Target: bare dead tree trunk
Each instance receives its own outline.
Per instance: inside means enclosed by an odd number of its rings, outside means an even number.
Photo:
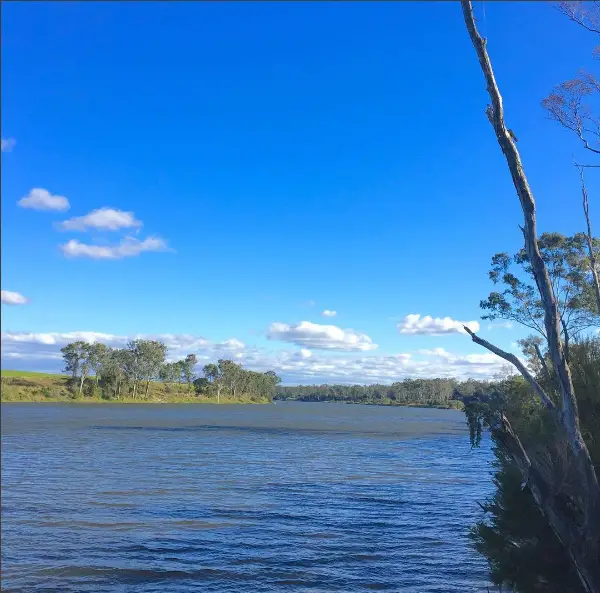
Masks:
[[[487,115],[506,160],[523,211],[525,247],[545,312],[544,319],[549,353],[557,377],[561,398],[561,412],[557,419],[562,427],[578,468],[578,474],[583,490],[581,504],[584,520],[579,533],[575,535],[565,528],[565,523],[548,514],[549,522],[567,549],[588,592],[600,593],[600,566],[598,557],[600,521],[600,489],[592,460],[580,430],[578,409],[570,371],[561,339],[560,317],[551,282],[537,242],[537,230],[535,201],[530,187],[512,134],[505,125],[503,104],[486,47],[486,42],[477,31],[471,1],[462,0],[461,5],[466,26],[487,83],[487,88],[492,104],[487,107]],[[507,354],[469,331],[473,340],[507,360]],[[515,364],[537,393],[536,384]]]
[[[600,315],[600,281],[598,271],[598,264],[596,260],[593,244],[593,238],[589,213],[589,206],[588,197],[584,174],[584,168],[579,165],[577,167],[580,173],[584,213],[587,227],[586,238],[590,262],[590,268],[596,297],[597,311]]]

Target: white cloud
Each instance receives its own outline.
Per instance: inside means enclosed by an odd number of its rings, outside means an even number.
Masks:
[[[134,213],[111,208],[104,207],[89,212],[86,216],[75,217],[58,224],[58,228],[62,230],[75,231],[84,231],[89,228],[115,231],[121,228],[138,228],[142,226],[142,222],[136,219]]]
[[[130,339],[150,339],[162,341],[168,346],[168,361],[178,360],[190,353],[195,353],[203,361],[225,358],[239,358],[244,355],[245,345],[235,338],[221,342],[212,342],[200,336],[185,334],[133,334],[128,336],[89,331],[57,332],[42,332],[44,333],[7,331],[1,333],[2,359],[10,362],[10,368],[19,368],[23,370],[49,370],[60,371],[61,365],[54,362],[61,359],[60,348],[73,341],[100,342],[115,348],[124,348]]]
[[[220,350],[227,351],[236,351],[245,349],[245,344],[239,340],[235,338],[231,338],[217,345]]]
[[[434,318],[430,316],[421,316],[421,314],[409,314],[397,325],[398,329],[401,334],[414,335],[441,335],[457,333],[466,333],[463,327],[465,325],[475,332],[479,331],[480,326],[477,321],[458,321],[449,317],[439,318]]]
[[[14,292],[5,290],[1,290],[1,301],[3,304],[14,305],[23,305],[27,303],[28,299],[18,292]]]
[[[65,256],[73,258],[80,257],[95,259],[119,259],[136,256],[145,251],[172,251],[167,245],[165,241],[159,238],[150,237],[143,240],[139,240],[133,237],[126,237],[117,245],[110,246],[94,245],[83,243],[77,240],[71,240],[60,246]]]
[[[305,348],[298,350],[269,351],[245,345],[234,338],[223,342],[212,342],[201,336],[185,334],[135,334],[128,336],[89,331],[35,333],[6,331],[1,334],[3,368],[57,372],[63,367],[59,348],[74,340],[99,341],[114,347],[124,347],[129,339],[153,339],[163,341],[168,347],[168,359],[172,361],[180,359],[191,353],[196,354],[200,362],[195,370],[201,373],[201,367],[209,361],[215,361],[221,358],[231,358],[243,364],[245,368],[262,372],[273,369],[288,383],[390,383],[408,378],[425,378],[444,377],[490,379],[504,370],[505,362],[491,353],[455,354],[439,348],[414,352],[383,355],[313,353]]]
[[[295,325],[291,325],[275,322],[270,325],[267,335],[268,339],[289,342],[306,348],[346,351],[366,351],[375,349],[379,346],[373,343],[371,338],[365,334],[356,332],[350,329],[342,329],[336,326],[315,324],[308,321],[303,321]]]
[[[16,144],[16,140],[13,138],[1,138],[1,152],[11,152],[14,147]]]
[[[17,203],[20,207],[38,210],[61,211],[69,210],[70,206],[68,199],[63,196],[51,194],[48,190],[41,188],[32,188],[28,194],[20,199]]]
[[[425,356],[434,356],[442,358],[448,358],[453,356],[443,348],[438,347],[431,349],[425,349],[417,350],[416,353]]]
[[[322,314],[323,316],[328,317],[333,317],[337,315],[337,311],[333,310],[327,310],[327,309],[322,312]]]

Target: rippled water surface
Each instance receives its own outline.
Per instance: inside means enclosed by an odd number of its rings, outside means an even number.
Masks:
[[[420,593],[486,592],[486,562],[469,547],[466,530],[482,513],[476,503],[491,493],[489,448],[471,451],[463,415],[457,411],[309,403],[279,403],[269,406],[4,404],[2,413],[2,590],[16,592],[255,592],[396,591]]]

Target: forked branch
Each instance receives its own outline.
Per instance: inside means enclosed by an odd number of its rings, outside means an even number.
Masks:
[[[534,392],[540,399],[543,405],[549,410],[555,410],[555,405],[523,363],[513,354],[505,351],[494,345],[486,340],[479,337],[467,326],[463,326],[474,342],[507,361],[515,366],[531,386]]]

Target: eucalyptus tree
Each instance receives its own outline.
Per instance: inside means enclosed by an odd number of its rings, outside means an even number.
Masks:
[[[536,204],[516,144],[516,135],[506,126],[503,102],[487,50],[487,41],[478,33],[471,1],[462,0],[461,4],[466,27],[485,79],[491,103],[487,108],[486,113],[505,158],[523,212],[523,232],[526,258],[538,293],[543,322],[543,333],[552,367],[557,396],[553,399],[520,360],[514,355],[477,336],[469,327],[464,328],[474,342],[513,364],[529,384],[532,392],[543,406],[557,429],[554,441],[546,443],[545,455],[529,455],[505,415],[500,411],[495,430],[520,470],[537,504],[547,518],[551,527],[565,546],[586,590],[595,593],[600,593],[600,489],[593,461],[581,431],[578,407],[564,339],[561,312],[550,272],[551,267],[545,260],[538,241]],[[556,460],[566,456],[565,465],[561,467]],[[538,297],[527,295],[528,302]]]
[[[91,345],[83,341],[77,341],[64,346],[61,350],[65,364],[65,372],[70,373],[73,381],[79,379],[78,395],[82,395],[84,383],[89,374],[92,367],[91,362]]]

